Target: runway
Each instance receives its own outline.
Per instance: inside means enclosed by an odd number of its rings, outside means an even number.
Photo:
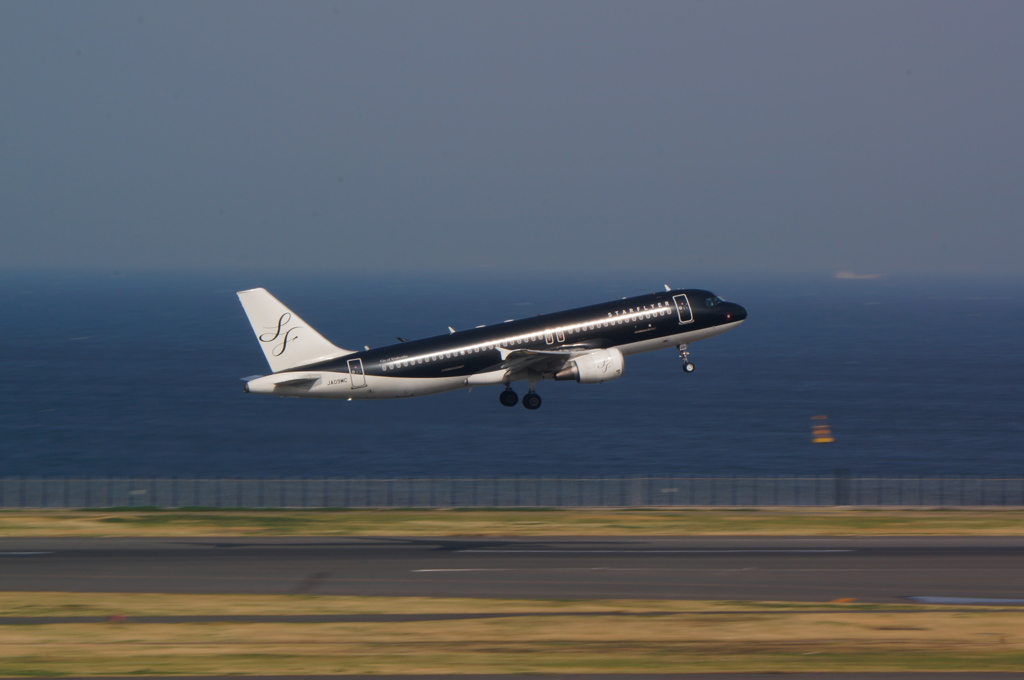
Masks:
[[[1024,598],[1024,538],[513,538],[313,538],[161,539],[0,539],[0,589],[14,591],[312,594],[497,598],[778,600],[820,602],[851,598],[859,602],[908,603],[910,597],[986,599],[992,604],[1018,605]]]

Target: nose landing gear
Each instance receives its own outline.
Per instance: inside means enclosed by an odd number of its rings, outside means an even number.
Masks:
[[[694,364],[689,361],[689,352],[687,344],[683,343],[683,344],[678,345],[679,355],[683,362],[681,367],[684,373],[692,373],[695,369]]]

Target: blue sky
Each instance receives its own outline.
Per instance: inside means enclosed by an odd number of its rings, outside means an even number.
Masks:
[[[241,269],[258,271],[508,273],[689,271],[730,273],[1021,274],[1024,248],[1024,4],[1015,2],[528,2],[31,2],[0,3],[0,267],[114,270]]]

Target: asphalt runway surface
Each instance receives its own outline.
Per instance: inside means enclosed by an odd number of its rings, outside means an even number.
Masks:
[[[0,590],[12,591],[314,594],[496,598],[769,600],[823,602],[851,598],[859,602],[910,603],[912,598],[956,598],[956,605],[982,599],[988,604],[1020,605],[1024,600],[1024,538],[646,538],[365,538],[297,537],[293,538],[0,539]]]

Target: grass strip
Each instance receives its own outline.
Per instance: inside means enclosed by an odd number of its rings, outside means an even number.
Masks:
[[[11,617],[98,617],[249,615],[301,615],[324,614],[355,615],[400,614],[522,613],[608,613],[643,613],[660,614],[714,612],[799,612],[814,611],[857,612],[914,612],[951,611],[945,606],[903,604],[665,600],[554,600],[306,595],[119,593],[36,592],[0,591],[0,616]],[[962,607],[964,612],[1001,611],[998,607]]]
[[[428,536],[432,537],[501,536],[759,536],[889,536],[896,535],[995,536],[1024,536],[1024,509],[959,510],[955,509],[777,508],[727,509],[642,509],[463,510],[459,509],[357,510],[148,510],[132,509],[97,511],[0,510],[0,537],[123,537],[324,536]]]
[[[117,612],[130,617],[117,623],[81,623],[3,627],[0,654],[0,676],[76,675],[165,675],[571,673],[763,672],[898,671],[920,670],[1018,671],[1024,668],[1024,610],[977,609],[950,611],[924,606],[901,610],[869,610],[854,604],[828,605],[802,603],[497,600],[307,596],[231,596],[121,595],[66,593],[2,593],[0,615]],[[558,618],[535,616],[453,621],[362,623],[208,623],[132,624],[130,615],[209,612],[270,614],[332,612],[410,613],[420,611],[500,612],[521,610],[562,612]],[[652,618],[621,615],[626,612],[665,612]],[[604,615],[572,616],[576,613],[603,611]]]

